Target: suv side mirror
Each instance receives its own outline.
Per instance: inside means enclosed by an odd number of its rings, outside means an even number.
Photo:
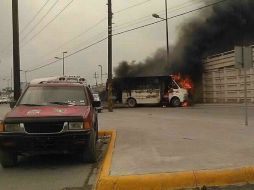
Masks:
[[[93,107],[100,107],[101,105],[100,106],[101,102],[97,101],[93,101],[92,103]]]
[[[10,107],[11,109],[14,108],[17,102],[15,101],[10,101]]]

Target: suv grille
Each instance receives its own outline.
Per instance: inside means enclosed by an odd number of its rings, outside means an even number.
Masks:
[[[25,130],[28,133],[57,133],[61,131],[62,131],[62,130],[64,126],[64,122],[34,122],[32,123],[26,123],[24,124]]]

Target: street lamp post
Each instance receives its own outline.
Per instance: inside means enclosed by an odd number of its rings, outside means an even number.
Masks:
[[[101,76],[101,86],[103,83],[102,74],[103,76],[102,71],[103,73],[102,69],[102,65],[98,65],[100,68],[101,74],[100,78]]]
[[[64,77],[65,73],[65,54],[67,54],[67,51],[63,51],[65,52],[62,52],[62,58],[56,57],[54,58],[61,60],[63,60],[62,65],[62,74]]]
[[[27,85],[27,70],[19,70],[23,72],[24,72],[25,76],[25,81]]]
[[[166,24],[166,35],[167,49],[167,58],[166,62],[168,65],[169,61],[169,41],[168,26],[168,17],[167,4],[167,0],[165,0],[165,10],[166,18],[163,18],[161,17],[157,14],[153,14],[151,15],[155,18],[158,18],[164,20],[165,20]]]

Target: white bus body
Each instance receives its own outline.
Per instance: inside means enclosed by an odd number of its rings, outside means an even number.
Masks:
[[[166,75],[163,79],[154,77],[143,77],[137,78],[139,77],[132,79],[131,77],[129,84],[124,84],[129,87],[128,88],[122,90],[122,103],[126,103],[130,107],[134,107],[138,104],[160,104],[158,103],[166,104],[170,104],[175,107],[178,107],[188,99],[188,92],[187,90],[180,87],[173,79],[169,77],[170,78],[170,82],[171,88],[166,86],[170,84],[165,84],[165,81]],[[146,81],[148,81],[147,78],[151,79],[158,79],[159,82],[155,83],[151,85],[151,84]],[[141,85],[133,85],[131,84],[137,82]],[[150,86],[150,88],[146,88],[146,86]],[[160,81],[164,80],[164,82]]]

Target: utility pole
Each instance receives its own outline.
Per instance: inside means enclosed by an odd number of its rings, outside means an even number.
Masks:
[[[62,52],[62,58],[58,57],[55,57],[55,59],[62,60],[62,74],[64,77],[65,73],[65,54],[69,53],[67,51],[63,51],[65,52]]]
[[[94,76],[96,83],[96,87],[98,85],[97,80],[97,73],[95,72]]]
[[[108,82],[108,110],[109,112],[113,112],[112,92],[112,15],[113,17],[112,8],[112,1],[110,0],[108,0]]]
[[[240,69],[242,72],[243,70],[244,84],[244,98],[245,122],[245,126],[248,126],[248,96],[247,79],[248,75],[247,74],[247,70],[251,68],[253,68],[253,52],[252,47],[244,46],[244,43],[242,43],[242,46],[235,46],[235,68]]]
[[[169,41],[168,26],[168,13],[167,6],[168,8],[167,4],[167,0],[165,0],[165,6],[166,20],[166,33],[167,47],[167,66],[169,63]]]
[[[101,86],[103,83],[102,74],[103,76],[102,71],[102,65],[98,65],[100,68],[100,72],[101,82]]]
[[[13,79],[13,71],[11,66],[11,73],[10,71],[11,81],[11,85],[10,88],[11,86],[11,90],[12,92]]]
[[[245,65],[244,52],[244,44],[242,47],[242,60],[244,75],[244,95],[245,111],[245,126],[248,126],[248,107],[247,92],[247,69]]]
[[[66,51],[61,53],[63,54],[63,56],[62,60],[63,58],[63,77],[65,74],[65,54],[68,52]]]
[[[19,99],[20,95],[20,61],[19,42],[19,27],[18,8],[18,0],[12,0],[12,11],[13,37],[13,66],[14,84],[14,100],[16,101]]]

